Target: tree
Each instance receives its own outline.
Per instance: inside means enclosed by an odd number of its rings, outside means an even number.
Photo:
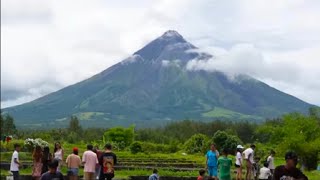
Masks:
[[[79,135],[81,133],[82,129],[82,128],[77,117],[75,116],[71,116],[71,118],[69,124],[69,131],[72,132],[73,132]]]
[[[132,126],[128,128],[118,127],[112,128],[108,130],[104,133],[104,139],[105,139],[109,142],[116,143],[119,149],[122,149],[129,146],[133,141],[134,139],[134,126]]]
[[[310,107],[309,110],[309,116],[318,120],[318,121],[320,125],[320,107],[317,107],[313,106],[315,107]]]
[[[275,128],[272,134],[271,142],[278,145],[280,151],[284,154],[286,151],[291,150],[296,152],[300,158],[303,166],[304,166],[309,170],[316,169],[318,158],[318,152],[320,152],[320,126],[318,122],[315,118],[311,116],[307,116],[297,113],[294,113],[283,116],[283,125]]]
[[[69,124],[68,131],[69,131],[67,136],[66,138],[69,143],[74,143],[80,140],[80,139],[82,135],[82,128],[77,117],[75,116],[71,116]]]
[[[252,141],[253,135],[255,130],[257,126],[256,124],[251,123],[247,121],[243,121],[245,122],[239,122],[234,124],[234,128],[239,138],[245,143],[253,142]]]
[[[1,114],[2,123],[1,126],[2,127],[1,131],[2,133],[0,134],[7,135],[14,135],[17,131],[16,126],[15,126],[13,117],[7,114],[5,116],[4,114],[4,118]],[[3,123],[3,127],[2,125]]]
[[[228,133],[218,130],[214,135],[212,139],[212,141],[216,146],[219,150],[227,149],[229,153],[234,153],[238,144],[242,144],[241,140],[236,136],[228,134]]]
[[[277,137],[278,136],[273,136],[273,134],[276,130],[278,128],[282,127],[284,123],[283,124],[283,119],[279,119],[272,119],[268,120],[263,124],[257,127],[254,133],[254,140],[265,144],[267,143],[272,144],[278,144],[276,143],[280,141],[281,136]]]
[[[1,139],[4,134],[4,119],[2,114],[1,112],[0,121],[0,133]]]
[[[187,153],[193,154],[196,153],[205,153],[207,149],[208,151],[209,145],[209,139],[206,135],[202,134],[196,134],[191,137],[191,138],[187,140],[184,146]]]

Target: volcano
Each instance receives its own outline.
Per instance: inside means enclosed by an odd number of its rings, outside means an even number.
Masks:
[[[188,119],[200,121],[208,121],[219,119],[261,121],[267,118],[277,117],[289,112],[306,112],[311,105],[299,99],[278,90],[254,78],[244,75],[240,75],[231,80],[225,73],[217,71],[211,72],[200,70],[188,70],[187,65],[191,60],[206,60],[214,57],[210,54],[198,52],[196,47],[184,39],[178,32],[170,30],[148,44],[129,57],[98,74],[85,80],[52,93],[28,103],[1,110],[13,116],[18,126],[27,127],[61,127],[67,125],[71,115],[78,116],[82,125],[98,127],[127,126],[134,124],[141,127],[147,127],[165,124],[170,121]]]

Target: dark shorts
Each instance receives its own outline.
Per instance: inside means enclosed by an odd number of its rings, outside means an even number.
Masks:
[[[106,180],[104,179],[111,180],[114,176],[114,174],[109,173],[111,174],[106,174],[100,173],[100,175],[99,180]]]
[[[15,180],[19,180],[20,176],[19,178],[19,171],[11,171],[13,175],[13,179]]]
[[[236,169],[237,168],[240,168],[240,165],[235,164]]]

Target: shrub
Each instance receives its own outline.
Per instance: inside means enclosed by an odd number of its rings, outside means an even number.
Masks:
[[[106,131],[103,138],[109,142],[111,142],[117,145],[118,149],[121,150],[125,148],[126,147],[130,146],[134,139],[134,126],[132,126],[128,128],[118,127],[112,128]]]
[[[195,134],[188,140],[186,142],[184,146],[187,153],[193,154],[196,153],[205,153],[208,148],[209,148],[208,137],[206,135],[200,134]]]
[[[136,154],[140,152],[142,152],[142,147],[141,142],[138,142],[137,141],[133,142],[130,146],[130,150],[132,154]]]
[[[222,131],[217,131],[212,139],[212,143],[214,143],[219,150],[220,148],[220,151],[224,149],[227,149],[228,151],[228,153],[233,154],[235,152],[237,144],[242,144],[241,140],[236,136],[227,134],[226,132]]]

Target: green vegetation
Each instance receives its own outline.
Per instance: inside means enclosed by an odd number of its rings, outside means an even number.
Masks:
[[[214,135],[212,139],[212,143],[215,143],[217,147],[217,148],[221,149],[225,149],[229,151],[230,154],[233,154],[235,151],[237,145],[242,144],[243,144],[240,139],[236,136],[235,135],[231,135],[224,131],[220,131],[219,129]]]
[[[191,137],[191,138],[187,140],[184,147],[187,153],[193,154],[198,153],[202,153],[204,154],[209,148],[209,143],[210,145],[209,139],[206,135],[200,134],[196,134]]]
[[[294,114],[285,115],[282,120],[278,121],[277,124],[273,123],[268,123],[264,126],[259,127],[257,130],[260,138],[264,141],[270,144],[276,144],[279,152],[283,153],[288,150],[293,150],[297,152],[300,156],[303,165],[308,169],[315,169],[317,166],[318,154],[320,150],[320,122],[319,118],[312,116],[306,116],[296,113],[292,113]]]
[[[219,151],[226,148],[233,155],[237,144],[241,144],[247,147],[252,143],[255,143],[257,147],[255,154],[262,159],[261,164],[272,149],[276,151],[276,165],[284,164],[283,156],[289,150],[295,151],[299,157],[299,167],[304,167],[306,173],[310,179],[316,180],[320,175],[318,171],[314,171],[319,163],[320,141],[320,114],[317,109],[310,109],[310,114],[306,115],[295,113],[287,114],[281,118],[268,120],[261,124],[256,124],[247,122],[215,121],[206,123],[188,120],[184,121],[171,123],[163,127],[156,127],[152,128],[138,129],[134,126],[128,128],[118,127],[107,129],[101,129],[95,128],[85,129],[81,126],[77,117],[71,116],[68,127],[64,129],[57,129],[37,131],[27,130],[16,130],[13,119],[9,130],[6,129],[5,133],[12,132],[13,139],[10,143],[1,142],[0,153],[2,161],[10,161],[14,142],[22,145],[22,151],[20,154],[20,159],[27,164],[32,161],[30,151],[24,144],[24,140],[28,138],[41,138],[50,143],[50,149],[53,150],[53,142],[60,141],[65,151],[65,156],[71,153],[72,147],[78,146],[81,155],[89,143],[102,148],[104,144],[108,142],[112,144],[115,152],[119,158],[119,166],[121,167],[117,172],[117,177],[126,177],[132,175],[146,175],[150,174],[150,168],[156,167],[160,170],[161,175],[176,176],[196,176],[199,169],[204,167],[205,160],[204,155],[209,148],[211,143],[215,143]],[[30,169],[23,169],[23,173],[30,174]],[[0,118],[7,119],[8,116]],[[234,156],[230,156],[234,160]]]
[[[157,161],[168,161],[173,160],[176,162],[184,162],[188,160],[195,160],[195,162],[204,167],[205,159],[202,154],[184,155],[180,153],[166,154],[145,154],[141,153],[135,154],[130,154],[132,153],[121,151],[123,152],[116,152],[119,157],[121,158],[120,161],[126,161],[130,159],[131,161],[135,161],[134,165],[137,169],[129,169],[131,170],[126,169],[116,170],[116,178],[123,178],[127,179],[130,176],[140,176],[138,175],[145,176],[150,175],[152,169],[145,169],[137,167],[139,162],[147,162],[148,160],[156,162]],[[198,174],[198,170],[180,171],[175,171],[169,168],[163,168],[159,167],[159,172],[161,176],[189,177],[196,177]],[[310,180],[318,180],[320,173],[319,171],[305,171],[304,173],[308,176]],[[30,166],[21,170],[21,175],[30,175],[32,170]],[[280,165],[284,163],[283,158],[275,158],[275,165]],[[2,175],[7,175],[10,173],[6,170],[0,169]],[[65,166],[62,169],[62,173],[65,174],[67,170]],[[83,175],[83,169],[80,169],[80,175]],[[80,153],[84,151],[84,149],[80,149]],[[27,156],[21,156],[21,158],[27,158]],[[234,163],[234,157],[230,156],[233,161]],[[24,161],[22,162],[25,164],[28,162]],[[230,174],[234,177],[234,173]],[[11,158],[11,153],[10,151],[10,157],[7,158]],[[232,168],[232,172],[235,170]]]
[[[16,133],[17,131],[15,123],[14,125],[14,120],[12,116],[8,115],[9,114],[3,115],[1,113],[0,124],[0,129],[1,135],[11,135]]]
[[[239,120],[254,119],[259,121],[264,119],[263,118],[258,116],[250,115],[248,115],[240,113],[226,109],[218,107],[215,107],[214,109],[208,112],[202,114],[202,116],[212,118],[216,118],[233,119],[241,119]]]
[[[103,137],[104,141],[112,143],[117,146],[119,150],[122,150],[127,147],[133,142],[134,138],[134,126],[129,127],[131,128],[126,128],[118,127],[112,128],[105,132]]]

